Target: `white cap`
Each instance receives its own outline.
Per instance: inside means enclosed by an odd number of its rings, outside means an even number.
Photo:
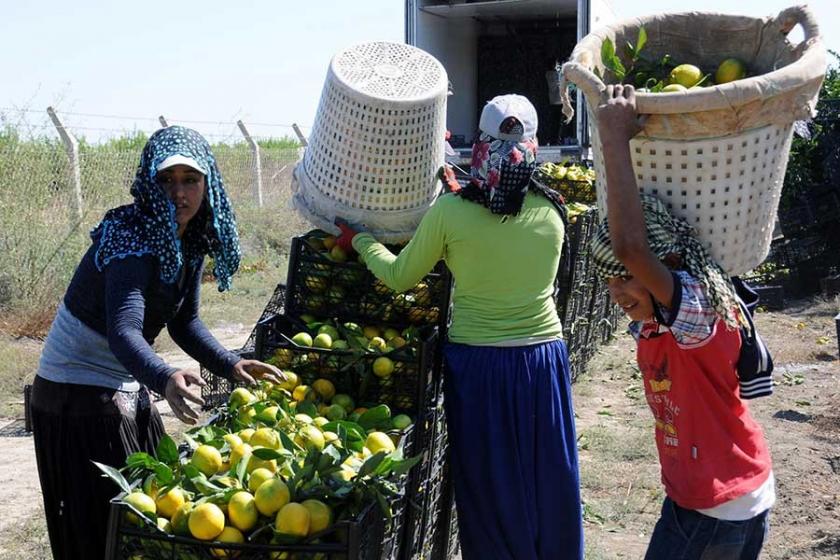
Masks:
[[[536,137],[538,125],[538,119],[536,111],[532,104],[526,97],[515,94],[509,94],[495,97],[485,105],[480,118],[479,128],[484,133],[502,140],[522,141],[532,139]],[[512,116],[517,122],[504,122]]]
[[[205,175],[205,171],[195,159],[178,154],[168,157],[157,166],[156,171],[160,172],[176,165],[184,165],[192,168]]]

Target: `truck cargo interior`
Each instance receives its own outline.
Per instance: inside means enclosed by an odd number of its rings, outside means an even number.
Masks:
[[[499,94],[516,93],[527,96],[537,109],[539,121],[539,145],[550,149],[546,153],[578,153],[585,142],[585,126],[582,117],[564,124],[560,105],[551,103],[547,73],[566,60],[580,37],[588,32],[590,5],[589,0],[504,0],[486,1],[406,0],[406,40],[437,57],[447,70],[452,90],[448,103],[447,125],[452,134],[451,144],[455,149],[470,146],[477,129],[480,113],[486,101]],[[574,105],[579,101],[572,95]]]

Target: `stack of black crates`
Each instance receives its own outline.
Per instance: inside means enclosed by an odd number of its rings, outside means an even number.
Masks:
[[[244,347],[238,351],[244,356],[265,360],[280,353],[305,384],[324,377],[334,382],[338,391],[347,393],[359,402],[381,402],[389,405],[393,411],[407,414],[415,420],[413,454],[422,454],[422,461],[411,471],[402,501],[394,506],[395,515],[383,534],[383,559],[441,559],[453,557],[459,549],[456,516],[447,450],[448,444],[443,401],[443,369],[442,348],[448,323],[453,280],[443,261],[414,288],[400,295],[389,290],[370,273],[364,265],[354,261],[336,262],[312,239],[323,237],[323,232],[314,231],[292,240],[287,284],[279,284]],[[573,380],[578,378],[599,345],[607,341],[618,325],[619,309],[611,303],[605,285],[595,276],[588,245],[597,228],[597,211],[593,209],[576,217],[567,230],[568,241],[557,276],[555,298],[569,352]],[[415,326],[422,340],[414,354],[401,353],[399,349],[389,354],[395,364],[395,371],[387,381],[368,374],[373,356],[360,356],[349,351],[300,348],[290,338],[303,327],[301,315],[366,325],[389,326],[399,329]],[[214,407],[225,402],[233,388],[229,382],[202,369],[202,376],[207,383],[201,390],[207,407]]]
[[[453,279],[442,261],[413,288],[401,294],[391,291],[354,258],[338,261],[323,248],[323,232],[316,231],[292,239],[287,284],[278,285],[241,354],[261,360],[272,358],[280,367],[295,371],[304,385],[323,377],[333,382],[337,392],[348,394],[359,404],[387,404],[394,414],[403,413],[414,419],[412,454],[423,458],[412,470],[407,480],[403,498],[392,505],[393,518],[385,527],[381,559],[449,557],[449,540],[458,541],[450,533],[450,515],[453,509],[453,495],[448,474],[446,424],[443,410],[442,347],[448,321]],[[398,348],[386,354],[394,364],[394,372],[385,379],[371,374],[372,362],[379,356],[346,350],[300,347],[291,340],[295,333],[305,330],[306,324],[301,318],[306,316],[333,321],[339,325],[350,322],[362,326],[390,327],[401,331],[411,327],[417,340],[412,349]],[[225,402],[233,387],[229,382],[201,370],[208,384],[202,388],[206,406],[214,407]],[[391,247],[397,253],[400,247]]]

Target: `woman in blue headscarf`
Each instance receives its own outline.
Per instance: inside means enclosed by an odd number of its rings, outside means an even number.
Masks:
[[[220,291],[229,289],[241,257],[235,218],[210,146],[199,133],[176,125],[156,131],[145,146],[131,191],[135,203],[110,210],[92,233],[92,243],[80,263],[62,301],[46,341],[33,389],[31,406],[36,454],[52,550],[55,559],[91,559],[104,557],[109,501],[116,489],[91,462],[122,466],[129,454],[140,451],[153,453],[165,430],[148,390],[164,395],[175,416],[187,424],[194,424],[199,415],[187,403],[204,404],[195,389],[205,383],[197,373],[169,366],[150,346],[163,327],[184,351],[215,374],[239,382],[254,383],[256,377],[277,380],[281,373],[271,365],[242,358],[219,345],[198,316],[199,292],[205,256],[213,258],[213,272]]]

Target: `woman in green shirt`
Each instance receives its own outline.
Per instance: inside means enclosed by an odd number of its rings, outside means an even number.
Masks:
[[[457,192],[441,196],[423,218],[413,238],[397,257],[370,235],[343,226],[339,244],[347,248],[352,245],[375,276],[396,292],[411,288],[443,258],[455,278],[453,314],[446,347],[445,402],[463,558],[564,559],[584,558],[578,463],[567,352],[552,295],[565,231],[562,199],[530,179],[536,164],[536,112],[528,99],[514,94],[493,98],[482,111],[479,136],[473,147],[470,184]]]

